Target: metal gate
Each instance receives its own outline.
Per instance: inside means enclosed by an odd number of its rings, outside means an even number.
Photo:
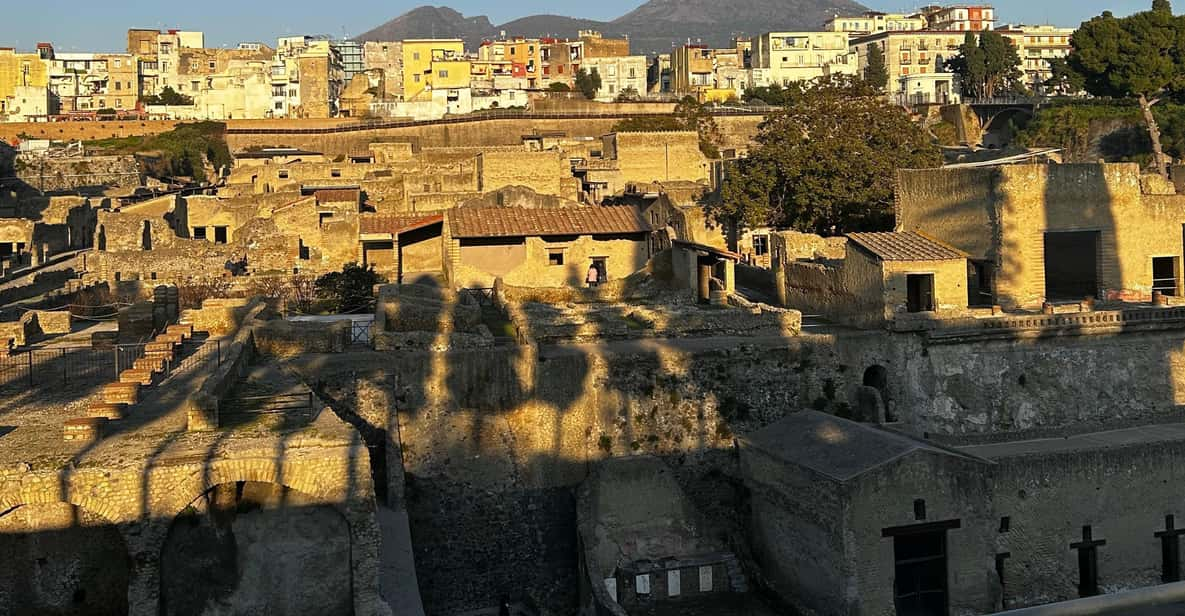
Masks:
[[[366,321],[351,321],[351,334],[350,343],[353,345],[369,345],[373,342],[374,320],[368,320]]]
[[[462,300],[469,298],[475,303],[480,306],[494,306],[494,288],[470,288],[461,290]]]

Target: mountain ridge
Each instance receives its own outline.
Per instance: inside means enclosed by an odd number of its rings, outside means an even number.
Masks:
[[[467,47],[474,49],[484,40],[508,36],[550,36],[576,38],[579,30],[597,30],[607,37],[629,36],[632,53],[641,55],[668,52],[675,45],[688,41],[718,47],[726,47],[734,36],[756,36],[771,30],[819,30],[825,20],[838,13],[862,12],[869,9],[851,0],[734,0],[726,4],[715,0],[651,0],[610,22],[559,15],[528,15],[495,26],[486,15],[468,16],[446,6],[419,6],[357,37],[357,41],[388,41],[409,39],[454,37],[465,40]]]

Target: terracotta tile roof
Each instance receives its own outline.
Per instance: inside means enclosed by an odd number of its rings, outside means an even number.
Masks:
[[[361,197],[358,189],[325,189],[315,191],[314,196],[318,203],[345,202],[359,202]]]
[[[442,222],[445,217],[441,214],[427,214],[396,216],[385,215],[381,216],[364,216],[359,218],[360,234],[388,234],[397,235],[404,232],[414,230],[433,224]]]
[[[681,240],[672,240],[672,244],[695,252],[704,252],[710,255],[734,261],[740,261],[743,257],[738,253],[698,243]]]
[[[637,208],[630,206],[590,206],[550,209],[500,208],[457,208],[449,211],[446,216],[453,237],[460,238],[508,237],[603,234],[629,234],[650,232],[650,228]]]
[[[916,232],[877,232],[873,233],[853,233],[847,235],[848,239],[883,261],[935,261],[967,258],[967,254],[955,248]]]

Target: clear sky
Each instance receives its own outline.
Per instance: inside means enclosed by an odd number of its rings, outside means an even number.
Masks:
[[[89,0],[40,0],[32,2],[0,1],[0,45],[30,50],[40,41],[51,41],[59,51],[118,51],[126,48],[126,30],[131,27],[176,28],[205,31],[207,46],[232,45],[240,41],[261,41],[274,45],[276,37],[291,34],[327,34],[336,36],[359,34],[421,4],[424,0],[348,0],[339,4],[349,10],[339,10],[336,3],[319,0],[207,0],[187,3],[140,0],[116,0],[112,2]],[[434,4],[447,5],[467,15],[488,15],[495,25],[528,14],[551,12],[602,20],[614,19],[639,5],[645,0],[601,0],[597,2],[559,2],[544,0],[433,0]],[[999,20],[1008,22],[1049,23],[1071,27],[1106,9],[1122,15],[1151,6],[1151,0],[994,0]],[[877,10],[905,10],[910,6],[940,2],[908,2],[904,0],[865,0],[865,4]],[[1178,0],[1178,10],[1185,9],[1185,0]]]

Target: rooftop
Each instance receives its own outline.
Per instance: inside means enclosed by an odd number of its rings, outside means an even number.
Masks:
[[[848,239],[882,261],[934,261],[963,259],[967,257],[966,253],[943,243],[916,232],[874,232],[872,233],[856,233],[848,234]]]
[[[632,234],[649,232],[651,228],[637,208],[630,206],[591,206],[549,209],[493,208],[460,208],[451,210],[445,215],[453,238],[480,238],[604,234]]]
[[[443,214],[431,214],[429,215],[390,216],[364,216],[360,218],[360,234],[387,234],[396,235],[442,222]]]
[[[974,459],[975,453],[968,451],[964,457],[954,450],[944,448],[872,425],[859,423],[816,411],[802,411],[793,415],[743,439],[747,444],[785,462],[809,469],[838,481],[846,481],[919,451]]]

